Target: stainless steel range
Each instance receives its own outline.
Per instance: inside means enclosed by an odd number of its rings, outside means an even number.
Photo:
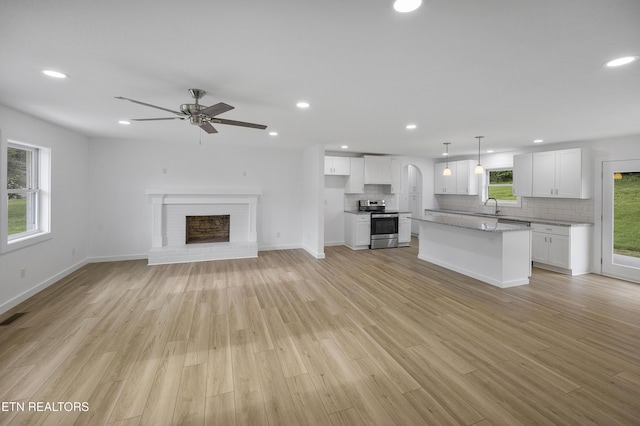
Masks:
[[[359,210],[371,212],[371,240],[370,249],[389,248],[393,248],[398,247],[398,235],[399,213],[387,211],[384,200],[359,200]]]

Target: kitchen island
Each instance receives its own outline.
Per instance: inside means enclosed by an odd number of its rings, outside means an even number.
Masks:
[[[453,216],[425,216],[411,219],[419,222],[419,251],[418,258],[496,286],[502,288],[528,284],[531,273],[531,229],[525,226],[499,223],[496,218],[488,218]]]

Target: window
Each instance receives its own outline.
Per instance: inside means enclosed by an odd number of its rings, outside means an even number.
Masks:
[[[3,197],[6,201],[6,215],[3,219],[2,238],[1,251],[9,251],[48,238],[49,230],[49,149],[13,141],[9,141],[2,146],[5,160],[2,165],[3,179]]]
[[[8,239],[16,238],[37,231],[38,219],[37,203],[39,189],[38,170],[38,148],[24,147],[10,143],[7,149],[7,180],[8,210]]]
[[[495,198],[499,202],[510,203],[514,203],[517,201],[517,197],[513,195],[513,168],[503,168],[499,169],[491,169],[487,171],[488,178],[487,181],[487,189],[486,193],[489,198]]]

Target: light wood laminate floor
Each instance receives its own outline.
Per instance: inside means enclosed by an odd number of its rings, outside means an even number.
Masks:
[[[0,322],[18,311],[28,313],[11,324],[0,328],[0,402],[23,402],[25,409],[0,410],[0,424],[173,425],[399,425],[638,424],[640,420],[640,285],[593,275],[570,277],[536,269],[529,285],[502,290],[416,259],[416,240],[410,248],[354,252],[344,247],[327,247],[325,260],[315,260],[301,250],[261,252],[259,258],[148,267],[144,261],[90,264],[1,316]],[[89,411],[29,411],[29,402],[87,402]]]

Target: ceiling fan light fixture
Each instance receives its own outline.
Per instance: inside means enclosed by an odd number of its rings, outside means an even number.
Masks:
[[[421,0],[395,0],[393,6],[395,11],[402,13],[406,13],[414,11],[420,7],[422,2]]]

